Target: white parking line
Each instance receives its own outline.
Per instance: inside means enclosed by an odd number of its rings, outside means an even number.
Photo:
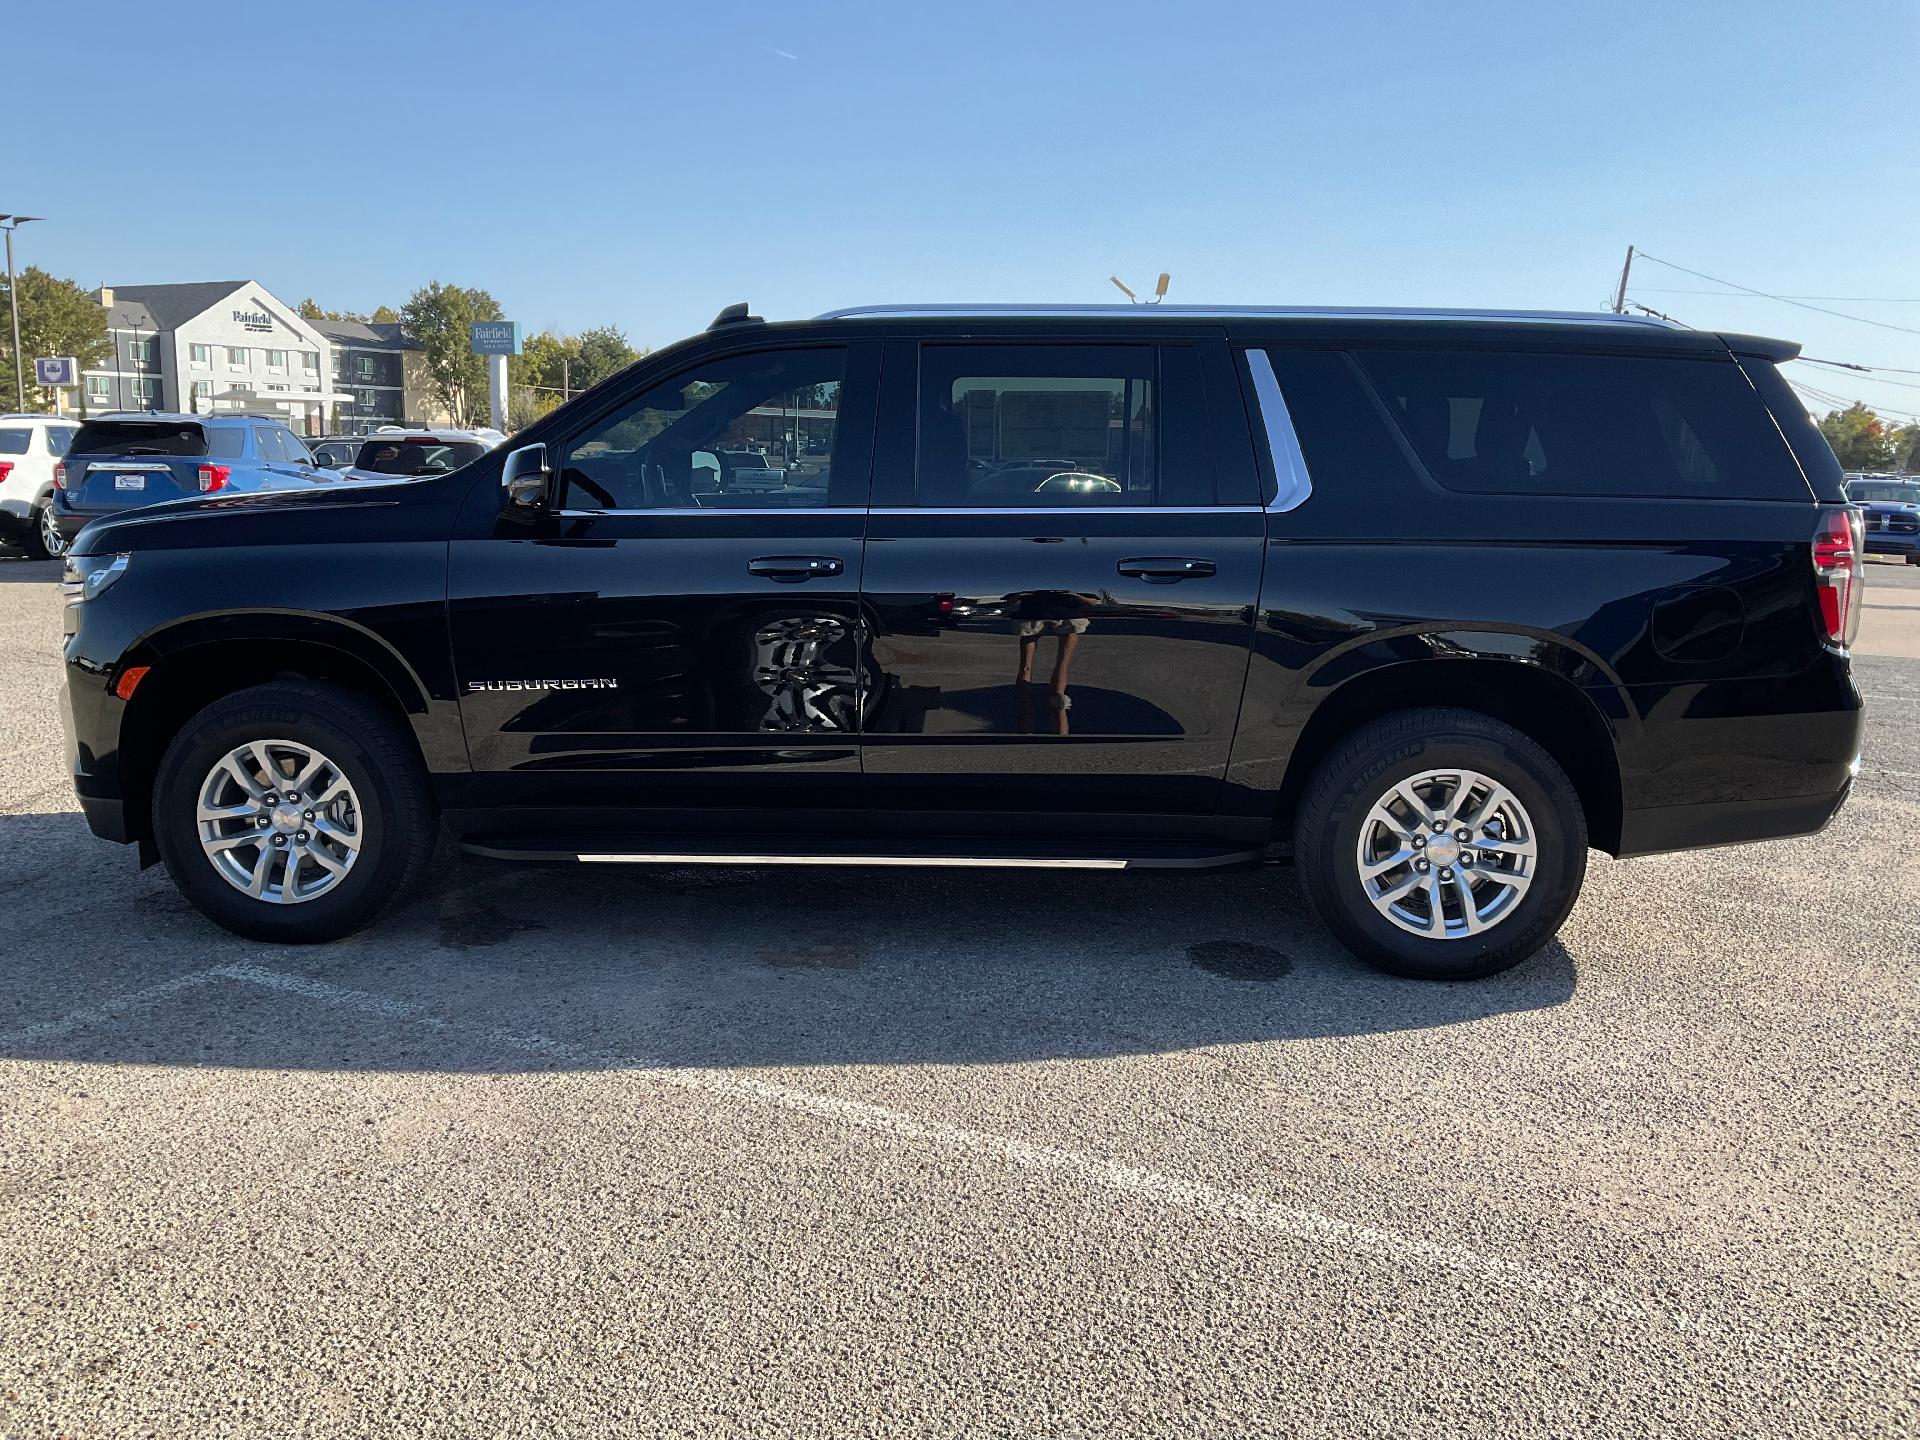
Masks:
[[[108,999],[92,1007],[72,1012],[55,1020],[40,1022],[0,1035],[0,1047],[10,1050],[61,1037],[77,1029],[115,1021],[177,993],[204,985],[221,976],[223,972],[215,967],[181,976],[129,994]]]
[[[538,1034],[448,1020],[411,1003],[250,965],[219,966],[214,975],[441,1032],[472,1036],[504,1048],[566,1064],[635,1075],[653,1083],[779,1107],[952,1153],[989,1157],[1025,1169],[1058,1173],[1096,1188],[1153,1201],[1203,1215],[1405,1265],[1436,1268],[1573,1307],[1596,1311],[1612,1320],[1663,1324],[1677,1331],[1729,1338],[1738,1335],[1748,1350],[1788,1355],[1798,1347],[1768,1327],[1736,1326],[1649,1304],[1616,1287],[1294,1207],[1199,1181],[913,1115],[863,1101],[815,1092],[723,1070],[666,1067],[639,1057],[594,1050]]]

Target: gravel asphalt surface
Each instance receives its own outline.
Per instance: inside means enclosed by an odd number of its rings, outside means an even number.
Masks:
[[[1289,870],[1195,876],[948,872],[531,870],[447,859],[425,894],[371,932],[328,948],[278,949],[229,937],[192,913],[164,877],[85,832],[63,770],[57,708],[59,612],[51,565],[0,563],[0,1436],[708,1435],[1897,1436],[1917,1433],[1920,858],[1920,569],[1873,566],[1857,673],[1869,700],[1868,750],[1852,802],[1818,838],[1620,864],[1599,856],[1560,945],[1513,973],[1467,986],[1420,985],[1362,971],[1305,917]]]

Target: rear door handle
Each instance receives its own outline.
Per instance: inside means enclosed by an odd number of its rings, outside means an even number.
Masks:
[[[844,563],[840,558],[821,556],[772,556],[752,559],[748,566],[749,572],[756,576],[789,583],[801,582],[811,578],[838,576],[844,572]]]
[[[1145,579],[1151,582],[1169,582],[1189,578],[1209,577],[1216,574],[1216,563],[1208,559],[1177,557],[1139,557],[1123,559],[1117,562],[1117,570],[1124,577]]]

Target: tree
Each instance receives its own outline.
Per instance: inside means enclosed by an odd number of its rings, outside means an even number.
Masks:
[[[370,318],[370,323],[379,324],[391,324],[400,322],[401,315],[390,307],[383,304],[375,309]]]
[[[404,338],[420,349],[431,392],[460,427],[476,423],[487,408],[486,358],[471,353],[471,323],[504,318],[500,305],[487,291],[434,282],[416,291],[400,312]],[[502,428],[507,417],[494,417],[494,423]]]
[[[1843,469],[1850,471],[1883,471],[1891,468],[1894,460],[1894,445],[1885,423],[1862,403],[1856,402],[1845,410],[1829,412],[1818,424]]]
[[[1893,455],[1893,467],[1905,475],[1920,472],[1920,423],[1911,423],[1893,431],[1890,436]]]
[[[609,325],[584,331],[574,342],[577,354],[570,377],[572,388],[576,390],[590,388],[633,364],[644,352],[634,349],[616,326]]]
[[[302,319],[310,322],[319,321],[354,321],[364,323],[368,320],[367,316],[357,312],[328,310],[321,308],[313,298],[309,297],[302,300],[297,307],[297,312]]]
[[[510,360],[509,385],[519,393],[513,403],[524,406],[532,419],[553,409],[565,396],[586,390],[633,364],[644,352],[631,347],[618,327],[610,325],[589,330],[578,336],[562,336],[546,331],[523,340],[522,354]]]
[[[113,354],[103,309],[94,297],[71,280],[61,279],[37,267],[28,267],[18,275],[20,338],[26,384],[25,404],[44,411],[53,407],[52,391],[33,382],[33,360],[44,357],[74,357],[82,370],[102,364]],[[14,362],[11,325],[0,320],[0,393],[13,400]],[[5,275],[0,272],[0,293],[5,291]]]

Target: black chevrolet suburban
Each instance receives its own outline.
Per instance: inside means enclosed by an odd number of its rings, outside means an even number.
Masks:
[[[655,353],[460,470],[408,480],[179,501],[88,526],[71,550],[66,579],[66,710],[76,791],[94,832],[164,862],[180,889],[218,924],[263,940],[322,941],[363,927],[420,873],[443,826],[479,856],[591,863],[1202,869],[1294,856],[1305,892],[1338,939],[1376,966],[1430,979],[1489,975],[1540,949],[1570,913],[1591,846],[1621,857],[1815,832],[1844,802],[1857,761],[1863,715],[1847,654],[1859,607],[1861,539],[1835,459],[1776,369],[1794,344],[1584,314],[935,305],[861,308],[772,325],[731,306],[706,333]]]

